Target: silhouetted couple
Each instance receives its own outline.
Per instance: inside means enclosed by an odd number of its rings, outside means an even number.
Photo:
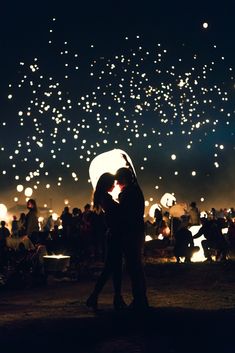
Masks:
[[[104,173],[98,181],[94,194],[94,207],[104,211],[108,229],[107,252],[103,270],[98,280],[92,293],[86,302],[87,306],[97,310],[98,297],[104,285],[110,276],[112,276],[114,291],[114,296],[113,303],[114,309],[118,310],[126,308],[127,306],[121,294],[122,281],[123,259],[124,258],[131,282],[133,300],[129,308],[135,310],[144,310],[148,308],[148,302],[146,294],[146,283],[142,260],[142,251],[144,243],[144,222],[143,218],[144,212],[144,197],[132,170],[124,167],[119,169],[114,177],[111,173]],[[114,201],[110,193],[113,190],[115,179],[119,185],[121,190],[119,197],[119,202]]]

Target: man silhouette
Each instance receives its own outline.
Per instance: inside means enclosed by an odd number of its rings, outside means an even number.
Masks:
[[[116,180],[120,187],[121,191],[119,195],[119,201],[124,231],[123,234],[123,249],[127,267],[130,276],[132,289],[133,300],[129,308],[139,311],[148,308],[148,302],[146,294],[146,282],[142,260],[144,240],[144,221],[143,217],[145,204],[144,203],[144,197],[141,189],[132,170],[124,167],[119,169],[116,173]]]

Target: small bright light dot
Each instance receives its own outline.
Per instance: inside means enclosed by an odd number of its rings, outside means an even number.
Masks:
[[[176,155],[174,154],[172,154],[171,157],[172,160],[176,160]]]
[[[203,23],[203,28],[206,29],[208,28],[208,23],[206,22]]]

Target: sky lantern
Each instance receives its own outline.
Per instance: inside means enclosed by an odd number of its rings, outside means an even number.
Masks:
[[[113,174],[115,174],[118,169],[123,167],[127,167],[126,162],[126,161],[123,157],[123,155],[125,155],[132,168],[135,174],[135,172],[134,167],[132,162],[131,159],[126,152],[120,149],[115,149],[108,151],[101,154],[95,157],[92,161],[89,168],[89,174],[91,182],[93,189],[95,189],[97,182],[102,174],[106,173],[107,172]],[[115,200],[117,200],[120,192],[120,188],[119,185],[115,184],[115,186],[112,192],[110,193]]]
[[[172,206],[176,201],[176,200],[175,196],[169,193],[165,193],[162,197],[160,201],[161,205],[166,208],[168,208]]]
[[[31,197],[33,192],[32,188],[28,187],[24,190],[26,191],[24,192],[26,197]]]
[[[5,218],[7,214],[7,208],[4,204],[0,204],[0,218],[1,220]]]
[[[89,174],[92,185],[94,189],[95,189],[97,182],[102,174],[108,172],[112,174],[115,174],[118,169],[124,167],[126,167],[126,162],[122,155],[126,155],[128,161],[131,165],[133,169],[134,173],[135,172],[133,164],[131,160],[131,159],[126,152],[120,149],[114,149],[109,151],[108,151],[101,154],[95,157],[92,161],[89,168]]]
[[[18,184],[16,188],[18,192],[22,192],[24,188],[23,185],[19,184],[19,186]]]

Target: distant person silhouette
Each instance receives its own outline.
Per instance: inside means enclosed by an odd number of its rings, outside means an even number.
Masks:
[[[193,236],[193,240],[199,238],[202,234],[207,239],[203,240],[202,240],[201,244],[203,248],[205,257],[207,262],[212,262],[211,252],[211,248],[212,249],[216,250],[216,260],[220,260],[223,261],[227,259],[228,247],[228,245],[222,233],[220,228],[217,225],[215,220],[209,220],[206,218],[202,218],[201,220],[202,226],[197,233]]]
[[[193,201],[192,203],[191,201],[189,212],[188,211],[189,217],[189,225],[191,226],[195,225],[199,225],[201,224],[200,219],[200,212],[196,204],[197,203]]]
[[[175,240],[174,249],[174,255],[176,256],[177,262],[178,263],[180,263],[180,258],[184,256],[184,262],[188,263],[191,262],[192,257],[195,252],[199,251],[199,247],[194,246],[194,243],[192,233],[187,227],[187,223],[181,222],[181,223],[178,228],[174,235]]]
[[[162,226],[163,217],[161,208],[157,207],[156,208],[154,212],[155,225],[156,229],[156,235],[158,236],[160,232],[159,232]]]
[[[63,237],[66,243],[68,241],[70,234],[72,218],[72,214],[71,214],[68,206],[65,206],[63,211],[60,217],[60,218],[62,222],[62,231]]]
[[[27,202],[27,207],[29,211],[28,212],[25,217],[25,225],[26,233],[28,237],[34,240],[37,238],[37,233],[39,232],[38,215],[37,205],[35,200],[33,199],[29,199]]]
[[[113,303],[114,309],[122,309],[126,307],[126,305],[121,295],[122,273],[123,256],[122,249],[122,223],[120,217],[119,204],[113,200],[111,195],[109,193],[114,189],[114,176],[109,173],[104,173],[98,180],[93,199],[94,201],[94,207],[98,210],[103,210],[105,214],[105,218],[107,226],[107,252],[103,270],[97,281],[93,291],[86,302],[87,306],[96,310],[98,305],[98,297],[108,279],[112,275],[114,291],[114,296]]]

